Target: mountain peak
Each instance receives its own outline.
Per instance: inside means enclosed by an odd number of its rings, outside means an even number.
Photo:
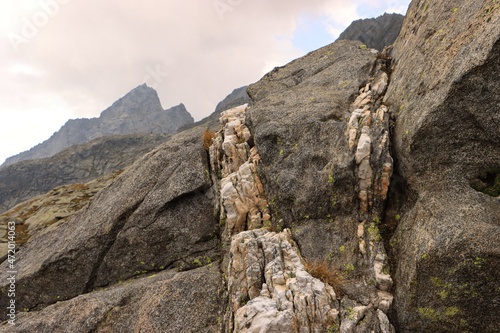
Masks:
[[[49,139],[27,151],[7,159],[4,165],[12,164],[23,160],[49,157],[70,146],[87,142],[100,137],[111,135],[145,133],[172,133],[185,124],[193,123],[194,121],[184,105],[176,106],[167,110],[163,109],[156,90],[144,83],[133,89],[115,102],[108,108],[102,112],[99,118],[70,120],[58,131],[52,135]]]

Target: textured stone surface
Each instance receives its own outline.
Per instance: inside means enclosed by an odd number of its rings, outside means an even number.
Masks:
[[[86,182],[91,180],[125,168],[153,148],[168,140],[169,136],[162,134],[137,134],[133,135],[124,135],[99,138],[85,144],[70,147],[52,157],[43,159],[24,161],[11,165],[0,167],[0,212],[4,212],[18,203],[47,192],[58,186]]]
[[[500,87],[500,5],[495,1],[415,1],[411,4],[400,35],[393,49],[394,66],[386,100],[391,105],[396,119],[393,140],[399,173],[408,185],[402,204],[401,219],[392,240],[396,271],[395,312],[400,332],[485,332],[494,331],[499,327],[500,279],[498,268],[500,264],[500,199],[475,191],[469,184],[470,179],[490,168],[500,168],[500,100],[497,93]]]
[[[351,25],[343,32],[339,36],[338,40],[359,40],[369,48],[373,48],[382,51],[384,47],[392,45],[398,36],[400,32],[402,24],[403,24],[404,16],[397,14],[389,14],[385,13],[385,14],[375,18],[357,20],[351,23]]]
[[[100,117],[87,119],[71,119],[57,132],[52,135],[49,139],[27,151],[7,159],[3,165],[9,165],[23,160],[44,158],[52,156],[66,148],[74,145],[84,143],[100,137],[112,135],[146,133],[173,133],[181,126],[194,121],[182,103],[167,110],[163,110],[159,99],[155,90],[143,84],[134,89],[118,100],[110,107],[102,112]]]
[[[65,332],[77,333],[98,332],[213,332],[219,332],[219,300],[217,287],[220,277],[217,262],[212,265],[181,273],[170,270],[132,280],[98,291],[79,296],[67,301],[61,301],[40,311],[33,311],[21,314],[18,319],[15,332],[24,333],[33,332],[42,333]],[[13,332],[12,327],[5,322],[0,328],[0,332]]]
[[[228,284],[230,297],[229,324],[228,330],[231,330],[234,316],[234,332],[323,332],[332,327],[339,324],[338,311],[339,305],[334,291],[332,287],[314,278],[304,269],[296,247],[291,239],[291,234],[288,229],[278,234],[262,229],[240,233],[233,238],[230,251],[232,255],[228,271]]]
[[[228,110],[221,114],[220,121],[222,127],[213,140],[213,144],[210,148],[210,159],[213,172],[217,175],[215,182],[218,182],[220,189],[220,219],[224,226],[222,237],[225,242],[230,241],[231,236],[241,231],[263,227],[263,223],[270,223],[270,216],[267,202],[261,182],[256,170],[260,157],[256,147],[250,147],[251,133],[245,124],[247,107],[246,103],[245,105]]]
[[[208,158],[201,142],[201,131],[194,130],[171,140],[145,155],[129,168],[108,187],[98,193],[88,206],[52,232],[31,238],[18,254],[16,262],[18,266],[17,284],[25,286],[18,293],[18,309],[41,307],[88,292],[97,287],[116,283],[145,272],[162,270],[169,267],[192,268],[203,265],[216,257],[217,243],[217,222],[214,211],[215,197],[208,171]],[[2,281],[6,281],[5,261],[0,267]],[[3,306],[8,299],[2,295],[0,302]]]
[[[258,168],[269,204],[274,225],[291,228],[303,256],[311,260],[330,260],[332,267],[348,276],[364,276],[364,282],[354,283],[346,291],[355,299],[362,299],[366,306],[370,303],[378,304],[377,297],[378,283],[367,283],[375,279],[375,258],[385,253],[378,227],[383,210],[389,182],[392,172],[392,159],[389,154],[388,121],[387,107],[380,104],[385,90],[379,86],[389,79],[381,70],[385,64],[369,51],[361,48],[359,42],[340,41],[312,53],[270,73],[248,89],[255,103],[249,110],[252,134],[262,159]],[[377,94],[372,89],[372,84],[377,87]]]
[[[229,324],[227,329],[236,332],[325,332],[329,330],[339,332],[395,332],[384,312],[379,307],[378,311],[372,304],[365,306],[346,297],[340,303],[333,287],[310,275],[305,269],[289,228],[280,233],[270,232],[264,229],[241,232],[233,237],[230,250],[231,256],[228,267],[229,310],[226,314],[226,319]]]

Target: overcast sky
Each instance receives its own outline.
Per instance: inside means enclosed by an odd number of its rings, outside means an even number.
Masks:
[[[0,5],[0,104],[1,127],[0,132],[0,164],[8,157],[30,148],[48,138],[71,118],[96,117],[115,101],[140,84],[145,83],[155,88],[165,109],[183,102],[196,121],[212,113],[216,104],[234,89],[255,82],[275,66],[280,66],[311,51],[334,41],[353,20],[379,16],[385,12],[405,14],[410,0],[144,0],[1,0]]]

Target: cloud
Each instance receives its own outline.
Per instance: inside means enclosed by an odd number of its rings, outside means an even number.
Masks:
[[[0,34],[4,36],[0,41],[0,76],[0,118],[9,120],[9,127],[15,128],[14,142],[27,139],[33,131],[15,116],[5,116],[10,113],[37,114],[40,135],[32,136],[32,146],[40,142],[40,136],[47,138],[65,122],[61,118],[94,117],[130,90],[145,82],[157,89],[164,108],[183,102],[197,120],[213,112],[216,104],[235,88],[257,81],[274,65],[282,65],[308,52],[292,42],[302,17],[324,20],[322,26],[326,32],[336,34],[358,17],[358,7],[367,1],[346,2],[339,0],[184,0],[145,0],[140,2],[117,0],[5,0],[0,3]],[[8,140],[3,131],[0,135],[0,141]]]

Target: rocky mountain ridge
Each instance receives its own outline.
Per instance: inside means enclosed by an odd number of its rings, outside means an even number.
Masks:
[[[400,33],[404,18],[404,16],[399,14],[393,14],[385,13],[377,18],[363,19],[357,20],[353,22],[342,32],[338,38],[338,40],[358,40],[364,43],[369,48],[374,48],[381,52],[384,48],[384,47],[392,45]]]
[[[131,164],[137,159],[155,147],[168,140],[169,136],[164,134],[151,134],[119,135],[99,138],[87,143],[70,147],[49,158],[23,161],[0,168],[0,213],[4,212],[19,203],[32,197],[43,194],[58,186],[86,182],[123,169]]]
[[[49,139],[27,151],[8,158],[2,166],[10,165],[20,161],[50,157],[70,146],[85,143],[104,136],[146,133],[168,134],[174,132],[183,125],[193,123],[193,119],[182,103],[164,111],[155,90],[143,84],[134,89],[118,100],[101,113],[100,117],[94,118],[71,119],[58,131],[52,135]]]
[[[219,130],[213,132],[202,125],[173,135],[168,141],[147,153],[96,195],[87,206],[48,233],[33,235],[17,254],[16,297],[16,331],[21,332],[141,332],[417,332],[493,332],[498,328],[500,199],[473,189],[469,179],[500,165],[498,79],[500,71],[500,8],[492,1],[415,1],[411,3],[401,34],[393,48],[380,53],[354,41],[338,41],[273,70],[247,89],[254,105],[237,107],[221,113]],[[0,264],[1,308],[7,308],[7,262]],[[0,331],[7,331],[12,327],[5,321]]]
[[[57,186],[68,185],[74,183],[88,182],[92,179],[123,169],[145,153],[168,139],[168,134],[146,134],[122,135],[109,136],[93,140],[87,143],[73,146],[49,158],[18,162],[11,165],[0,167],[0,213],[31,197],[42,194]],[[191,123],[181,126],[178,131],[186,130],[201,125],[215,130],[218,126],[220,113],[234,106],[251,102],[246,92],[246,86],[234,90],[222,101],[218,104],[214,112],[209,116],[195,123]],[[103,111],[103,117],[110,118],[116,117],[123,118],[123,112],[119,110],[110,108],[105,114]],[[125,123],[129,119],[123,119]]]

